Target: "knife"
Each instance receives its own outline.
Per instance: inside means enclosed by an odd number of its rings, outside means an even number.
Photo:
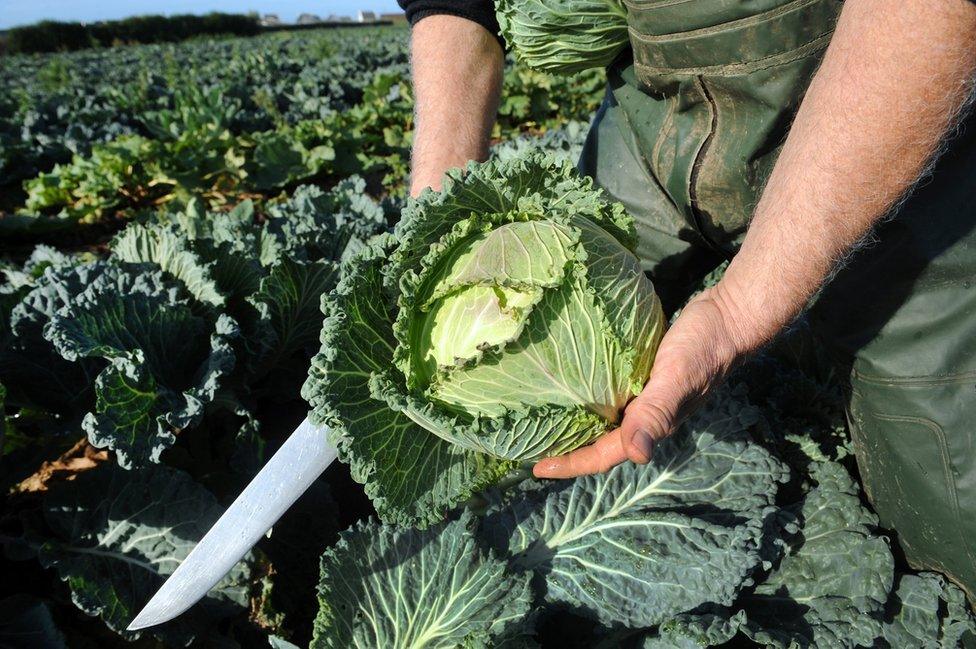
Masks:
[[[276,522],[280,517],[336,458],[337,450],[328,440],[328,428],[314,426],[307,417],[296,429],[182,562],[128,626],[127,630],[132,631],[157,625],[169,621],[184,612],[207,594]]]

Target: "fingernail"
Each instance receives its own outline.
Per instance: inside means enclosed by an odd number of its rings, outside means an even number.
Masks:
[[[544,460],[537,462],[533,469],[533,474],[537,477],[543,478],[548,477],[557,468],[557,463],[553,460]]]
[[[632,437],[631,443],[634,453],[631,459],[636,462],[643,464],[649,462],[653,453],[654,441],[649,432],[645,430],[637,430]]]

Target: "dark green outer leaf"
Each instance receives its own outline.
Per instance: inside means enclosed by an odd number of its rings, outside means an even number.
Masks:
[[[224,306],[226,299],[211,275],[211,268],[191,248],[190,239],[183,233],[174,228],[161,225],[132,224],[116,237],[111,244],[113,258],[118,261],[133,263],[151,263],[182,283],[188,292],[202,303],[218,307]]]
[[[662,623],[657,631],[644,640],[643,649],[703,649],[707,647],[719,646],[733,639],[746,618],[743,610],[731,616],[728,611],[720,607],[709,607],[704,610],[691,614],[680,614]]]
[[[55,568],[70,587],[74,603],[87,614],[100,616],[110,628],[128,637],[138,637],[139,633],[124,632],[124,628],[202,537],[223,510],[212,495],[183,473],[159,466],[130,471],[111,465],[103,465],[53,489],[43,500],[44,516],[51,533],[35,546],[42,564]],[[214,618],[229,613],[226,603],[245,604],[247,591],[246,584],[251,570],[249,557],[236,566],[210,593],[204,606],[151,631],[172,644],[187,644],[195,635],[208,627]]]
[[[262,279],[258,291],[246,299],[257,309],[261,319],[267,322],[266,333],[274,339],[263,341],[266,352],[257,362],[260,374],[265,374],[276,366],[306,374],[305,353],[310,354],[318,340],[322,322],[320,306],[322,295],[335,285],[336,266],[329,261],[299,263],[286,258],[273,267],[268,275]]]
[[[274,238],[286,254],[293,259],[314,261],[321,260],[340,262],[361,248],[369,238],[385,230],[387,226],[385,211],[367,194],[365,181],[357,175],[343,180],[326,193],[314,186],[299,186],[288,200],[269,206],[269,220],[266,227],[269,236]]]
[[[791,543],[792,547],[776,569],[741,604],[749,618],[742,631],[757,643],[780,649],[804,647],[870,646],[881,633],[881,619],[885,603],[892,588],[894,564],[892,555],[885,539],[874,534],[877,518],[861,505],[856,486],[843,466],[832,462],[814,464],[812,476],[819,484],[806,497],[797,511],[801,532]]]
[[[926,572],[915,575],[907,574],[901,576],[894,594],[888,605],[889,611],[883,627],[883,637],[891,648],[948,649],[958,646],[964,636],[968,634],[970,642],[976,638],[976,619],[966,602],[964,593],[939,574]]]
[[[213,323],[193,311],[192,304],[178,287],[157,270],[148,271],[140,267],[123,267],[101,262],[102,273],[79,292],[70,293],[65,304],[45,327],[45,335],[66,360],[101,358],[109,363],[96,380],[96,409],[83,422],[92,444],[116,450],[119,463],[125,467],[158,461],[161,452],[175,441],[174,431],[193,425],[202,417],[205,404],[212,400],[222,378],[234,368],[235,359],[230,340],[238,335],[236,322],[223,314]]]
[[[528,577],[509,574],[505,562],[477,548],[473,532],[473,516],[464,514],[460,519],[426,531],[404,530],[365,522],[344,533],[338,544],[326,552],[322,560],[322,579],[319,590],[321,608],[315,623],[315,634],[311,647],[409,649],[467,647],[471,649],[496,646],[493,639],[512,636],[529,629],[531,598]]]
[[[19,291],[13,294],[4,294],[0,299],[10,305],[9,320],[0,343],[0,378],[10,389],[8,397],[11,404],[55,413],[68,417],[81,416],[92,397],[90,387],[99,368],[92,362],[75,363],[65,360],[43,336],[43,329],[53,316],[71,300],[73,296],[100,275],[105,268],[101,263],[76,266],[64,264],[47,268],[31,290],[24,295]]]
[[[762,522],[775,495],[777,484],[786,478],[785,468],[762,448],[748,440],[747,429],[755,420],[755,411],[725,393],[657,449],[649,466],[621,465],[605,475],[577,479],[567,488],[560,487],[513,502],[488,518],[484,527],[495,547],[512,555],[514,564],[543,576],[545,600],[573,608],[609,626],[646,627],[666,621],[669,617],[710,602],[730,604],[760,561]]]
[[[67,646],[63,635],[56,625],[48,607],[43,601],[28,595],[14,595],[0,600],[0,649],[65,649]]]

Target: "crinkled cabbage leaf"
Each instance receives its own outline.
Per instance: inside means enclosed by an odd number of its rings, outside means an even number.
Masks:
[[[528,575],[511,574],[505,561],[477,546],[474,534],[475,518],[468,513],[457,520],[424,531],[402,530],[373,522],[362,523],[343,534],[339,542],[323,555],[319,592],[320,610],[315,622],[315,634],[311,647],[344,649],[348,647],[403,649],[414,647],[495,647],[502,640],[530,629],[531,596]]]
[[[129,471],[107,464],[78,475],[74,480],[57,485],[42,499],[43,518],[47,533],[42,536],[30,534],[25,541],[33,547],[43,565],[53,567],[70,588],[73,602],[87,614],[99,616],[112,629],[132,639],[141,635],[124,629],[223,512],[213,496],[184,473],[158,465]],[[174,645],[185,645],[212,626],[215,620],[234,612],[235,608],[247,602],[247,585],[251,574],[253,559],[249,554],[222,579],[200,606],[169,623],[153,629],[152,633]]]
[[[591,68],[607,67],[629,43],[626,8],[621,0],[495,0],[496,13],[503,38],[520,61],[533,68],[557,73],[568,74]]]

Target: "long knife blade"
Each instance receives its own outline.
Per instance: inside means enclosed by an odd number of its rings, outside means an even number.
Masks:
[[[306,418],[291,435],[171,575],[126,629],[136,630],[160,624],[178,616],[206,595],[274,524],[278,519],[336,458],[337,450],[328,441],[327,429],[315,426]]]

